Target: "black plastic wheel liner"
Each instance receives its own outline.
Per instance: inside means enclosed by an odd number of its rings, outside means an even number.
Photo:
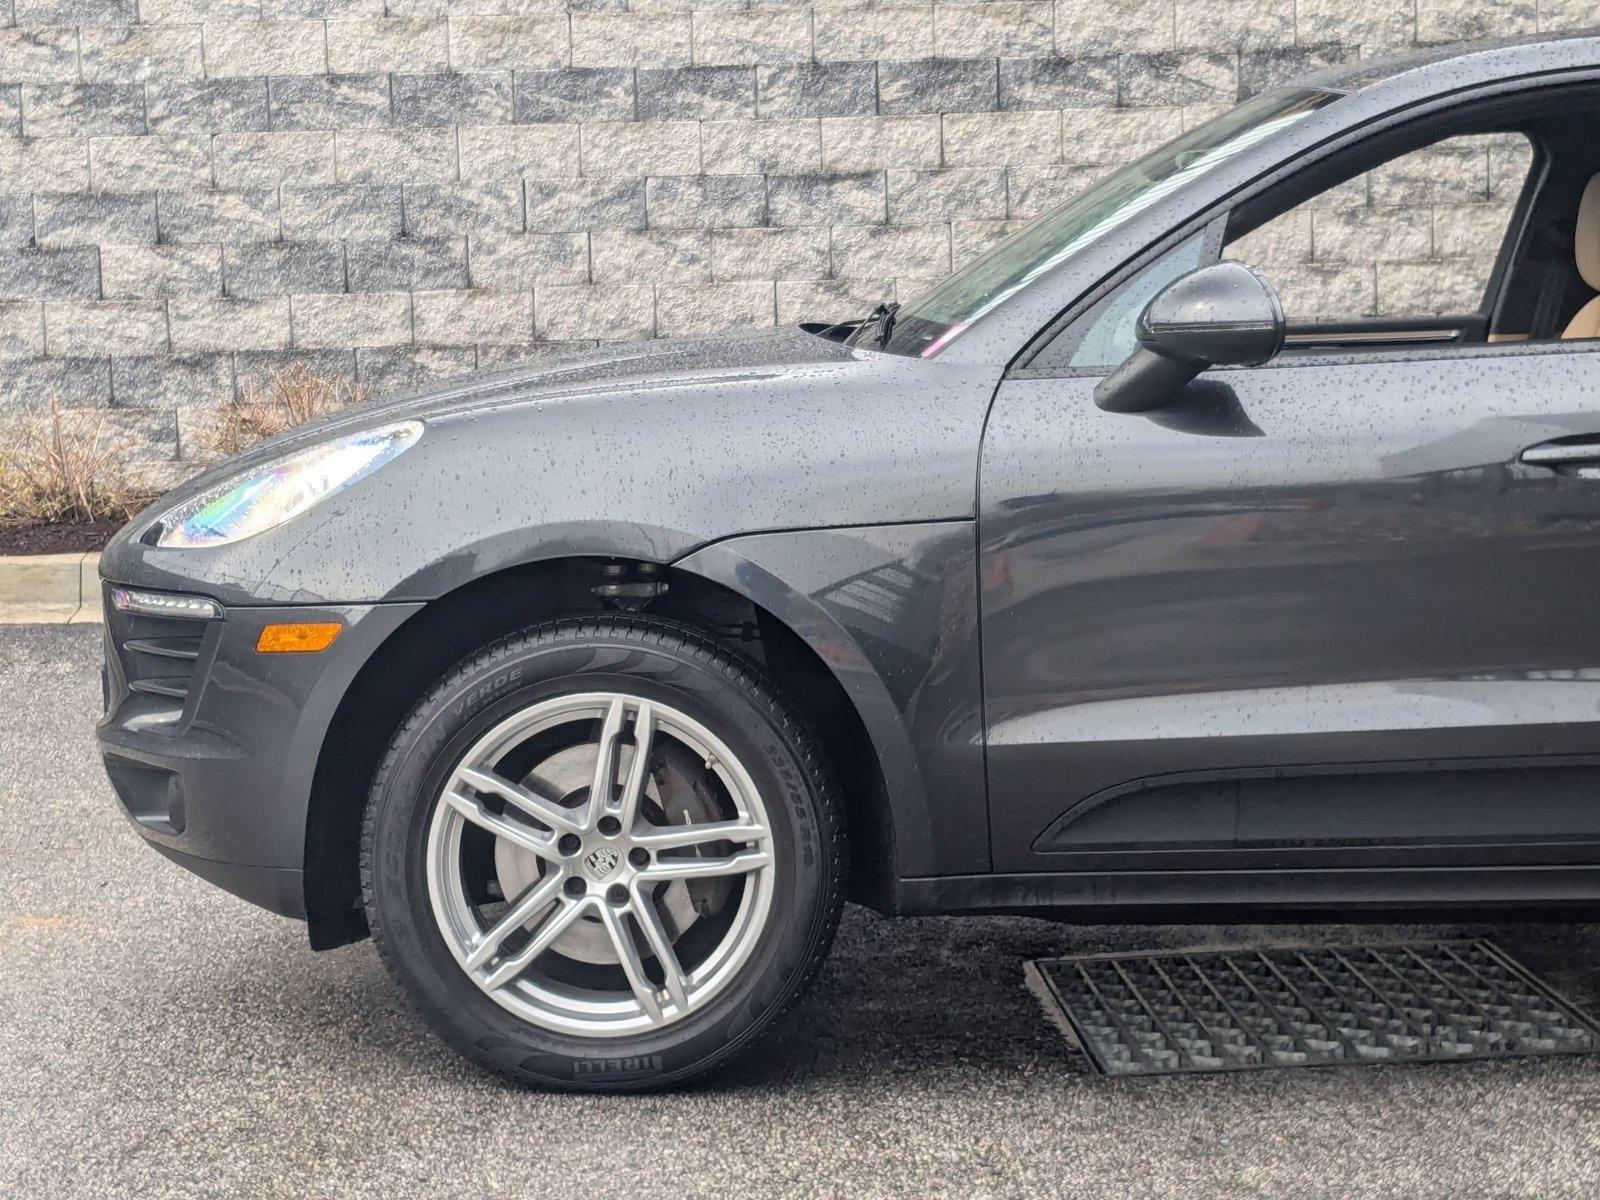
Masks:
[[[1595,1052],[1600,1049],[1600,1025],[1487,940],[1360,947],[1242,950],[1094,956],[1037,960],[1032,965],[1045,985],[1042,1000],[1057,1007],[1096,1071],[1108,1075],[1136,1075],[1309,1066],[1448,1061]]]

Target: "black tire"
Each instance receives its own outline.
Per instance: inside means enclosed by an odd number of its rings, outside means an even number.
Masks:
[[[846,859],[845,824],[820,744],[755,664],[686,626],[654,618],[616,617],[553,620],[505,638],[460,663],[418,703],[396,733],[372,783],[363,830],[361,872],[367,919],[383,960],[431,1026],[465,1055],[525,1083],[556,1089],[632,1090],[663,1086],[708,1071],[750,1044],[799,999],[818,972],[831,944],[840,914]],[[777,867],[773,902],[757,947],[736,978],[701,1009],[674,1023],[636,1036],[598,1039],[554,1033],[525,1021],[487,996],[456,963],[433,917],[425,881],[424,847],[428,825],[444,779],[471,741],[511,712],[552,695],[600,688],[661,698],[696,717],[738,755],[758,788],[768,812]]]

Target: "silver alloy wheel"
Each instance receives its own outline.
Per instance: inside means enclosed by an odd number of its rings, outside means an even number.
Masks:
[[[619,1037],[661,1028],[702,1008],[732,980],[757,947],[771,906],[775,866],[766,809],[748,772],[722,742],[700,722],[670,706],[621,693],[583,693],[538,702],[502,720],[470,747],[450,774],[434,808],[426,848],[427,881],[435,919],[454,957],[473,982],[500,1005],[540,1028],[587,1037]],[[482,883],[472,874],[474,826],[493,838],[492,871],[504,909],[483,902]],[[503,765],[551,736],[564,744],[529,768],[504,771]],[[581,787],[568,787],[575,746],[593,758]],[[692,962],[679,960],[685,938],[708,912],[707,929],[695,934]],[[651,820],[677,813],[686,823]],[[673,755],[681,766],[671,772],[664,761]],[[559,760],[566,771],[540,769]]]

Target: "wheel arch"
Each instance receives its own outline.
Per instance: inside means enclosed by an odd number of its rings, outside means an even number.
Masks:
[[[359,901],[358,861],[361,820],[372,775],[393,733],[425,688],[461,659],[496,638],[544,620],[627,608],[684,622],[763,666],[783,695],[801,711],[828,747],[847,807],[851,845],[849,897],[884,912],[893,912],[898,878],[894,813],[880,749],[851,692],[812,641],[794,626],[800,597],[781,605],[787,616],[770,607],[778,596],[771,584],[758,589],[766,604],[717,578],[686,567],[629,557],[566,555],[523,563],[480,576],[426,604],[388,636],[357,673],[338,704],[319,753],[308,799],[304,866],[305,905],[313,948],[328,948],[363,938],[367,932]],[[620,580],[636,593],[664,584],[657,597],[607,595]]]

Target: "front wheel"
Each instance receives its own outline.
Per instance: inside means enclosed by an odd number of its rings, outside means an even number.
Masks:
[[[430,1024],[469,1056],[528,1082],[571,1089],[657,1086],[707,1070],[750,1042],[800,996],[827,954],[841,906],[845,827],[815,738],[752,664],[681,624],[620,617],[551,622],[503,640],[460,664],[423,699],[397,733],[373,783],[364,826],[363,879],[368,919],[380,952]]]

